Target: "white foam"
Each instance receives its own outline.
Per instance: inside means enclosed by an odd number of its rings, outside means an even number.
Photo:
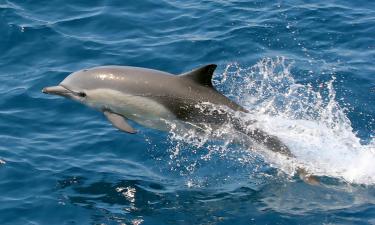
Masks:
[[[353,130],[350,122],[343,109],[336,100],[336,93],[334,87],[334,76],[327,82],[321,84],[315,89],[310,85],[299,84],[293,77],[290,71],[292,64],[282,57],[274,59],[265,58],[250,68],[242,68],[237,64],[229,64],[222,75],[216,78],[215,86],[222,90],[225,94],[232,97],[250,110],[249,119],[255,119],[259,122],[252,125],[280,138],[291,150],[297,159],[291,161],[274,154],[265,155],[265,158],[269,163],[287,173],[292,174],[297,166],[306,168],[310,173],[321,176],[327,176],[342,179],[348,182],[369,185],[375,184],[375,141],[370,139],[370,144],[363,145]],[[209,139],[203,135],[192,132],[181,135],[172,132],[172,140],[184,141],[197,147],[203,146]],[[224,143],[221,147],[208,145],[209,151],[220,151],[225,154],[225,150],[228,143]],[[226,126],[218,132],[224,133],[230,131]],[[242,163],[247,160],[239,159]]]

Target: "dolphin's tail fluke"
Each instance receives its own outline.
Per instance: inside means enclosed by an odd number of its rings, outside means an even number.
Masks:
[[[305,183],[316,186],[321,184],[320,183],[318,177],[315,176],[308,173],[305,169],[301,168],[298,168],[297,171],[297,173],[300,179],[304,181]]]

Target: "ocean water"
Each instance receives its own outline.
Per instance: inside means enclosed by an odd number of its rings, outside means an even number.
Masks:
[[[134,225],[163,224],[375,224],[375,66],[375,2],[367,0],[349,1],[283,1],[205,0],[201,1],[149,0],[72,0],[60,1],[0,0],[0,224],[130,224]],[[231,132],[225,127],[217,131],[222,140],[212,140],[209,136],[188,132],[183,134],[173,131],[167,133],[149,129],[132,123],[139,133],[135,135],[125,134],[113,128],[101,113],[69,100],[40,93],[43,87],[57,84],[69,74],[80,69],[102,65],[126,65],[152,68],[178,74],[208,63],[219,64],[213,80],[217,89],[249,110],[248,118],[257,122],[253,125],[279,137],[297,157],[292,160],[276,155],[255,153],[245,146],[231,142]],[[319,178],[321,185],[310,185],[303,182],[295,173],[296,166],[301,166]]]

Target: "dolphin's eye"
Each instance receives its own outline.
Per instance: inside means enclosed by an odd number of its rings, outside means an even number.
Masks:
[[[78,96],[82,97],[86,97],[86,93],[84,92],[80,92],[79,91]]]

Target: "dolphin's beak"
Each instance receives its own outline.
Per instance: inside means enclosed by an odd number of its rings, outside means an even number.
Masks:
[[[50,94],[55,95],[65,96],[70,93],[71,93],[71,91],[59,85],[58,86],[46,87],[42,89],[42,92],[46,94]]]

